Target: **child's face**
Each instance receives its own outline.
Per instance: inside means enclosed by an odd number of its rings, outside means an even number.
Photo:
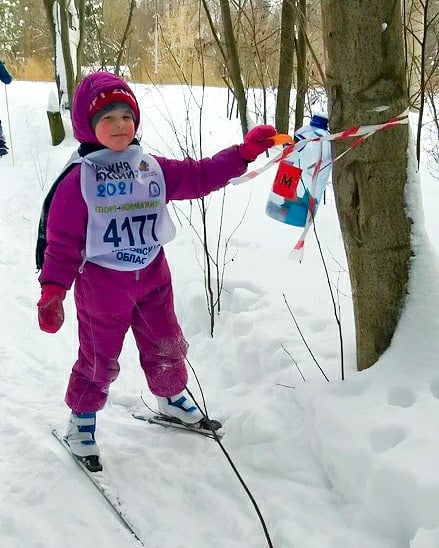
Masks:
[[[103,145],[113,151],[122,151],[126,149],[134,138],[135,132],[135,127],[131,112],[129,108],[117,108],[105,114],[97,123],[95,127],[95,134],[98,141]]]

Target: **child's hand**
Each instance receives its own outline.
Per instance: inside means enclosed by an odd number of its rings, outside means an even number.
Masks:
[[[243,160],[250,162],[255,160],[257,156],[273,146],[275,142],[270,138],[277,134],[275,127],[268,125],[260,125],[253,128],[245,135],[243,144],[239,145],[239,151]]]
[[[66,292],[65,288],[57,284],[49,283],[42,286],[41,297],[37,304],[38,308],[38,318],[40,329],[48,333],[56,333],[61,327],[64,321],[64,312],[62,302],[66,296]]]

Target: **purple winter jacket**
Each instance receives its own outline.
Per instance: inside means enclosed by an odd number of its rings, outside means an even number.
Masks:
[[[46,230],[47,240],[44,263],[39,278],[40,283],[57,283],[69,290],[77,275],[83,259],[88,215],[86,204],[82,196],[80,185],[80,165],[73,168],[58,185],[50,207]],[[221,151],[210,158],[206,158],[196,161],[189,158],[178,160],[154,156],[162,168],[165,180],[167,201],[199,198],[225,186],[231,178],[241,176],[247,170],[247,163],[242,159],[237,144]],[[132,92],[128,85],[118,77],[112,74],[103,72],[93,74],[83,80],[76,90],[72,105],[72,124],[75,137],[81,142],[98,144],[88,117],[88,107],[98,92],[119,88]],[[140,120],[135,120],[137,129]]]

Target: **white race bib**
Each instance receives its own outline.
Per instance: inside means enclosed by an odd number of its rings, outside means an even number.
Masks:
[[[94,152],[81,159],[81,191],[88,208],[85,260],[116,270],[132,271],[142,269],[152,262],[159,252],[161,247],[175,237],[176,230],[166,206],[166,191],[163,173],[158,163],[152,156],[143,154],[142,148],[138,145],[130,145],[124,152],[115,152],[105,149]]]

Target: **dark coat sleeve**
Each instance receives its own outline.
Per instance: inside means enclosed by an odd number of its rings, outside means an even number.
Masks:
[[[10,75],[2,61],[0,61],[0,79],[3,83],[7,84],[11,83],[12,79],[11,75]]]

